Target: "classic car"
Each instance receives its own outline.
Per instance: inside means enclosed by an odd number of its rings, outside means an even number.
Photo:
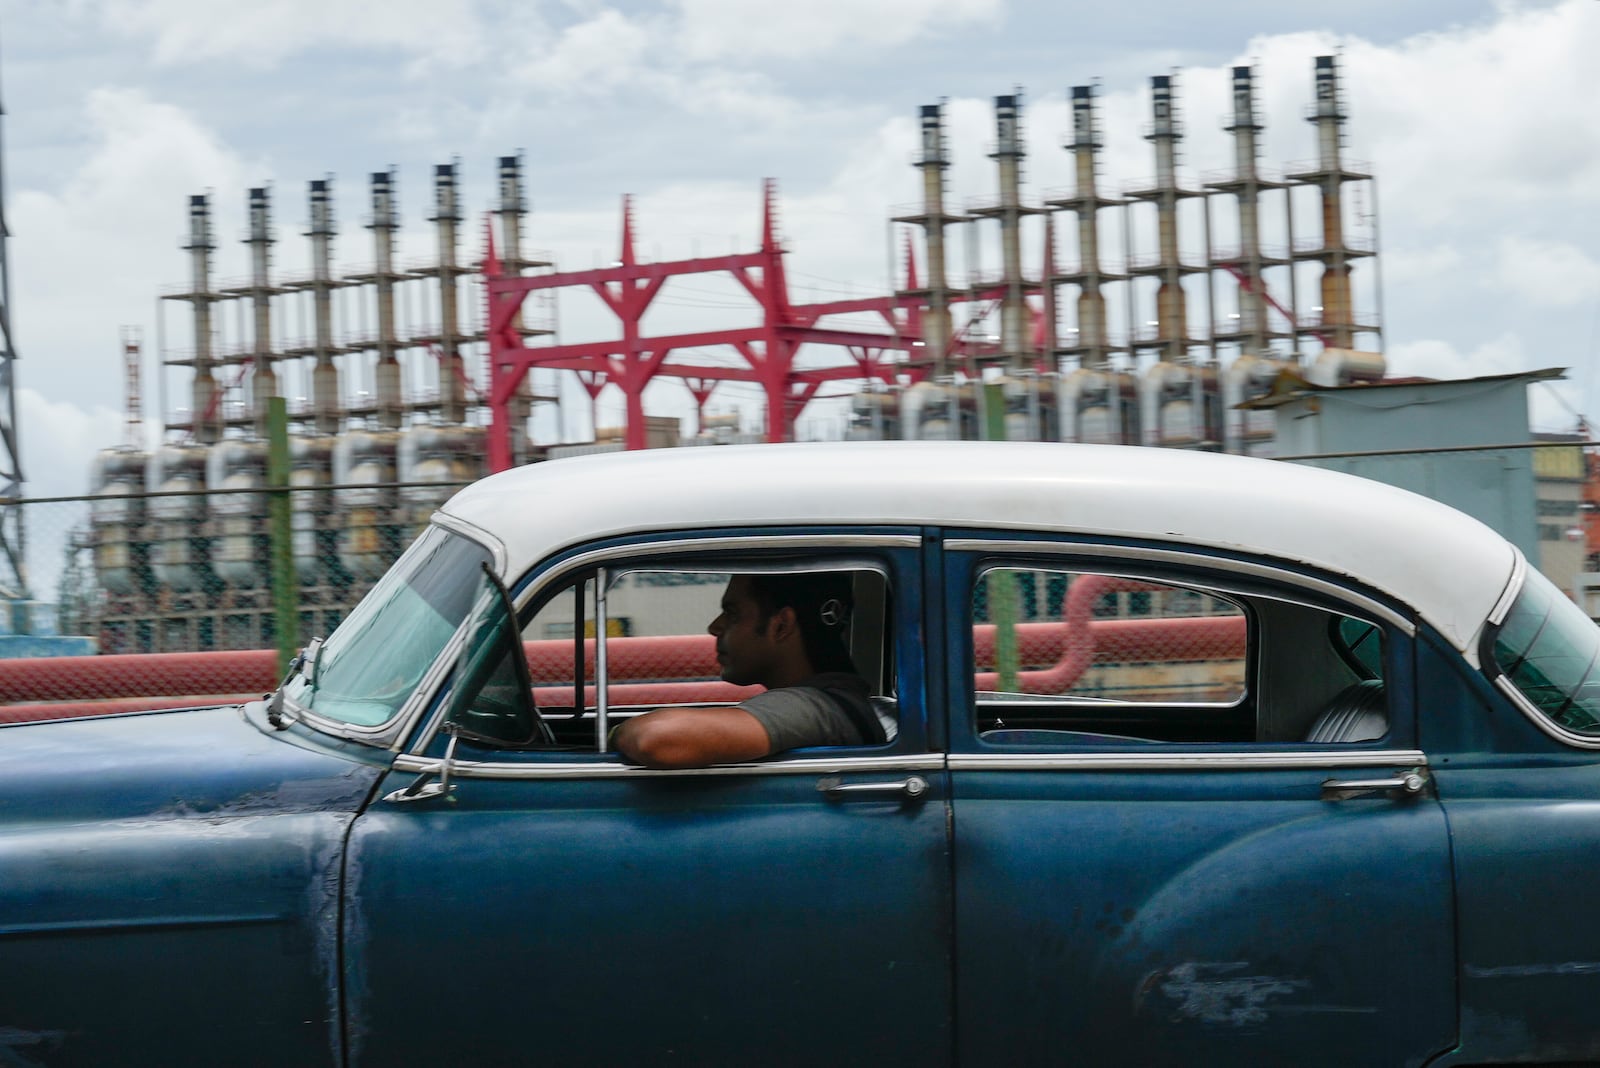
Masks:
[[[541,463],[490,477],[456,494],[349,618],[306,649],[279,690],[255,704],[18,725],[0,730],[0,1063],[11,1065],[1109,1064],[1488,1065],[1600,1060],[1600,920],[1579,899],[1600,854],[1600,630],[1500,535],[1437,502],[1377,483],[1285,462],[1156,449],[958,442],[682,448]],[[761,760],[674,771],[631,765],[609,746],[615,726],[652,707],[735,703],[754,691],[722,681],[707,624],[730,575],[846,576],[849,652],[891,737],[880,745],[791,749]]]

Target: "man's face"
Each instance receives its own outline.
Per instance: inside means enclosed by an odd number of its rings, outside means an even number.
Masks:
[[[720,613],[708,626],[708,632],[715,637],[717,657],[723,680],[738,685],[767,684],[777,660],[777,645],[772,632],[772,620],[762,620],[759,604],[750,593],[748,576],[735,575],[731,578],[722,596]]]

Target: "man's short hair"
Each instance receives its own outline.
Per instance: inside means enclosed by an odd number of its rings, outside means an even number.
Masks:
[[[849,572],[808,572],[804,573],[755,573],[748,575],[747,587],[759,610],[763,628],[774,613],[787,606],[794,609],[807,657],[816,672],[857,672],[849,653],[849,629],[853,610],[852,577]]]

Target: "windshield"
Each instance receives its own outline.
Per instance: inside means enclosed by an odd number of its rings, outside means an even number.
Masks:
[[[468,613],[485,581],[481,565],[490,561],[490,553],[477,543],[435,527],[429,527],[392,567],[323,645],[311,673],[315,681],[297,674],[286,686],[285,696],[299,706],[327,718],[358,726],[379,726],[392,719]]]
[[[1538,710],[1565,730],[1600,737],[1600,673],[1596,667],[1600,654],[1600,627],[1543,575],[1530,569],[1526,581],[1493,641],[1493,655],[1496,666]]]

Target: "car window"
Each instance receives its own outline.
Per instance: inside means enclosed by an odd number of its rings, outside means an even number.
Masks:
[[[1171,579],[999,564],[979,569],[971,590],[971,654],[974,725],[981,740],[994,744],[1351,742],[1374,741],[1388,733],[1387,698],[1382,679],[1386,637],[1381,626],[1324,608],[1256,593],[1235,593]]]
[[[763,693],[763,686],[726,681],[717,641],[707,628],[723,610],[724,594],[734,576],[791,575],[801,582],[837,583],[844,592],[838,630],[847,646],[850,673],[863,679],[878,721],[892,737],[897,726],[890,586],[886,569],[814,559],[779,560],[763,559],[632,563],[624,561],[570,575],[539,596],[522,614],[521,636],[528,665],[532,700],[543,726],[551,732],[553,745],[535,740],[521,743],[501,734],[502,745],[606,752],[609,732],[627,718],[661,707],[729,706]],[[467,735],[482,744],[497,744],[493,732],[479,731]],[[510,733],[525,739],[527,733],[519,722]]]
[[[1538,571],[1530,570],[1503,623],[1492,636],[1493,663],[1542,715],[1564,728],[1583,735],[1600,736],[1600,671],[1595,667],[1600,660],[1600,628],[1575,604]]]

